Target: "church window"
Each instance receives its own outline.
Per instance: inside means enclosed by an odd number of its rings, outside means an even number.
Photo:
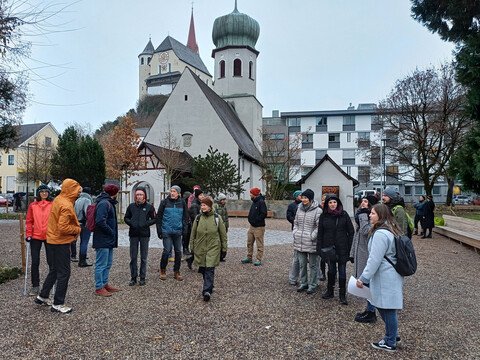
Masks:
[[[144,59],[142,56],[140,60],[141,65],[144,65]]]
[[[185,101],[188,101],[188,95],[185,95],[184,98]]]
[[[234,65],[234,69],[233,76],[242,76],[242,70],[241,72],[242,63],[240,59],[235,59],[233,65]]]
[[[253,61],[250,61],[249,64],[249,78],[253,80]]]
[[[184,133],[183,135],[182,133],[183,142],[183,146],[186,147],[191,147],[192,141],[192,139],[193,135],[188,133]]]
[[[169,72],[173,71],[171,69],[171,63],[168,63],[168,72]]]
[[[150,65],[151,59],[151,57],[148,57],[147,60],[147,65]]]
[[[225,61],[223,60],[221,60],[219,64],[220,68],[220,78],[224,78],[225,76]]]

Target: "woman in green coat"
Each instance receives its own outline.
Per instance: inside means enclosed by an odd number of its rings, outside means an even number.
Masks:
[[[199,271],[203,276],[203,286],[202,293],[204,301],[209,301],[214,288],[214,273],[215,267],[219,265],[220,259],[226,257],[227,247],[227,236],[225,226],[221,217],[213,211],[213,201],[211,197],[206,197],[201,200],[201,210],[194,220],[192,226],[192,230],[190,238],[190,250],[194,255],[194,262],[199,267]]]

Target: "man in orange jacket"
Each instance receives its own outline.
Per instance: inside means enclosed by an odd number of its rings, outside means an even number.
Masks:
[[[70,275],[70,245],[77,237],[81,230],[74,208],[74,203],[83,189],[78,182],[72,179],[65,179],[62,184],[61,193],[54,199],[48,220],[47,231],[47,242],[49,262],[50,269],[39,296],[36,297],[35,302],[40,305],[50,305],[49,295],[54,284],[57,283],[51,312],[69,313],[73,309],[64,304]]]

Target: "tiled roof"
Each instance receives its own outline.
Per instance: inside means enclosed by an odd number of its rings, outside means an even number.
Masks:
[[[144,50],[138,55],[151,55],[153,54],[155,49],[153,45],[150,38],[149,41],[146,46]]]
[[[176,159],[177,167],[175,170],[183,172],[191,172],[192,168],[193,160],[192,156],[186,151],[181,152],[169,149],[149,143],[143,142],[142,143],[139,148],[140,151],[144,147],[146,147],[158,158],[161,163],[164,158]]]
[[[194,52],[190,49],[175,39],[169,36],[167,36],[163,42],[159,45],[155,51],[155,53],[167,51],[172,50],[180,60],[192,66],[210,76],[211,75],[198,54]]]
[[[19,125],[17,128],[18,140],[14,143],[14,147],[17,147],[34,135],[43,128],[49,124],[47,121],[46,123],[42,123],[30,124]]]

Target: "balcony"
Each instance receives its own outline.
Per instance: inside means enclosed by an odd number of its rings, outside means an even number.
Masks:
[[[340,141],[329,141],[328,146],[328,148],[340,148]]]
[[[351,124],[353,125],[343,125],[343,131],[355,131],[355,124]]]
[[[327,125],[317,125],[316,128],[316,132],[327,132]]]
[[[289,126],[288,128],[288,132],[291,133],[299,133],[301,131],[301,127],[299,126]]]
[[[302,142],[302,149],[313,149],[313,142]]]

